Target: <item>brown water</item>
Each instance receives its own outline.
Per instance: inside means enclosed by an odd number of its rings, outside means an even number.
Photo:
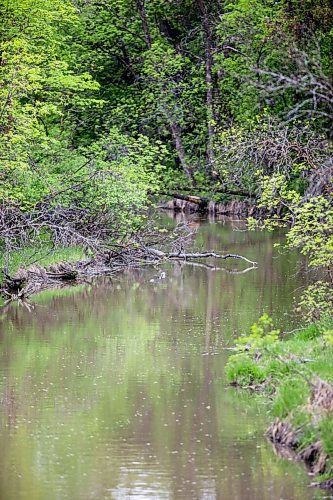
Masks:
[[[36,306],[32,312],[15,304],[0,313],[0,497],[7,500],[80,499],[303,499],[322,498],[322,494],[307,487],[308,479],[301,466],[277,457],[263,436],[269,418],[265,401],[225,386],[224,368],[233,336],[245,331],[265,311],[272,315],[280,326],[292,327],[292,300],[296,289],[308,279],[305,268],[296,255],[283,255],[273,246],[280,238],[276,235],[242,232],[242,224],[201,222],[195,247],[237,252],[259,262],[259,269],[237,274],[184,264],[164,267],[166,279],[151,281],[159,270],[147,269],[126,273],[115,281],[100,280],[96,285],[42,293],[34,299]],[[245,270],[244,262],[223,262],[230,269]]]

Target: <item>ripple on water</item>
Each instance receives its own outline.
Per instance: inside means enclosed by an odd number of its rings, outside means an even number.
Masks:
[[[167,268],[163,286],[152,286],[149,280],[156,270],[142,269],[126,273],[115,283],[101,279],[95,286],[76,290],[43,294],[36,298],[39,305],[31,312],[13,305],[0,322],[0,497],[9,500],[38,500],[42,498],[99,499],[104,498],[177,499],[302,500],[321,498],[325,494],[307,489],[307,479],[302,467],[277,458],[262,435],[268,420],[266,404],[225,386],[224,366],[235,335],[247,330],[263,311],[269,312],[282,325],[290,322],[291,298],[303,277],[294,271],[299,267],[297,255],[281,256],[274,250],[275,235],[234,233],[229,225],[202,224],[198,233],[198,241],[215,249],[245,254],[260,262],[258,269],[244,274],[234,275],[178,263]]]

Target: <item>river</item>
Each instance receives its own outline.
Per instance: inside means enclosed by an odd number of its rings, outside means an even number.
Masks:
[[[0,498],[5,500],[102,499],[159,499],[290,500],[324,498],[322,493],[307,487],[309,480],[302,466],[277,457],[263,435],[270,419],[267,401],[227,386],[224,376],[224,366],[235,336],[247,331],[263,312],[270,314],[280,328],[294,329],[293,297],[309,279],[305,264],[296,254],[286,254],[276,247],[282,236],[276,233],[246,232],[242,222],[194,220],[193,224],[198,229],[193,248],[239,253],[259,263],[258,268],[247,270],[243,261],[221,261],[225,269],[218,270],[184,263],[163,266],[167,277],[159,279],[160,269],[149,268],[126,272],[114,279],[99,279],[95,284],[45,292],[33,298],[33,310],[15,303],[0,312]]]

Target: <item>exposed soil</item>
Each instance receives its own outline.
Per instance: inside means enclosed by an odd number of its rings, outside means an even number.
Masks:
[[[270,426],[267,432],[267,437],[272,443],[277,454],[294,460],[303,462],[310,476],[314,476],[326,473],[333,475],[333,471],[330,467],[328,454],[324,451],[323,446],[320,440],[316,440],[305,448],[302,447],[302,428],[296,429],[288,419],[284,420],[277,418]],[[332,415],[333,407],[333,389],[332,385],[318,378],[313,384],[309,403],[305,410],[311,414],[313,421],[317,421],[322,416]],[[333,491],[333,477],[321,482],[313,482],[311,486]]]
[[[244,218],[250,216],[258,215],[258,208],[252,203],[248,201],[237,201],[235,200],[223,203],[219,203],[212,201],[210,201],[204,204],[196,202],[189,201],[182,199],[175,198],[173,199],[159,204],[159,208],[166,210],[172,210],[177,212],[192,213],[200,212],[212,214],[227,215],[232,215]]]

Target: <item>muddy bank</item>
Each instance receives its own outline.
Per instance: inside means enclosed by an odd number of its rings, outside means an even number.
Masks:
[[[323,442],[314,438],[312,443],[305,445],[301,429],[294,426],[287,420],[280,420],[278,417],[269,427],[266,434],[268,439],[273,445],[274,451],[277,455],[287,459],[303,463],[310,477],[325,475],[332,476],[327,479],[312,482],[309,486],[329,491],[332,495],[333,491],[333,472],[330,463],[330,456],[324,451]]]
[[[327,452],[327,447],[318,436],[316,432],[316,427],[322,418],[331,418],[333,411],[333,388],[332,384],[318,378],[315,382],[309,382],[311,386],[311,395],[306,405],[302,408],[298,408],[286,418],[282,419],[277,417],[269,426],[266,432],[266,436],[272,445],[276,455],[282,458],[302,463],[310,477],[317,477],[319,481],[314,481],[309,484],[310,487],[317,488],[328,491],[332,496],[333,492],[333,473],[332,458],[331,454]],[[271,380],[267,379],[261,383],[255,384],[251,384],[246,386],[236,383],[230,384],[236,387],[258,393],[268,391],[267,395],[274,401],[278,391],[277,387],[273,388],[270,386]],[[304,423],[297,425],[294,418],[301,412],[309,415],[310,419],[308,425],[312,427],[312,437],[310,441],[305,432],[305,428]]]
[[[93,260],[86,260],[74,262],[62,262],[46,267],[39,265],[32,265],[25,269],[21,268],[12,276],[7,276],[0,286],[0,295],[9,302],[17,300],[25,300],[32,296],[44,290],[55,288],[60,288],[85,282],[89,279],[87,278],[105,274],[112,274],[112,270]]]
[[[252,202],[246,200],[242,201],[233,200],[224,203],[204,200],[198,197],[183,197],[186,198],[191,198],[194,200],[186,199],[174,198],[168,201],[163,201],[159,203],[159,208],[165,210],[172,210],[178,212],[189,213],[204,213],[220,215],[232,215],[241,217],[256,216],[260,215],[259,210]]]

